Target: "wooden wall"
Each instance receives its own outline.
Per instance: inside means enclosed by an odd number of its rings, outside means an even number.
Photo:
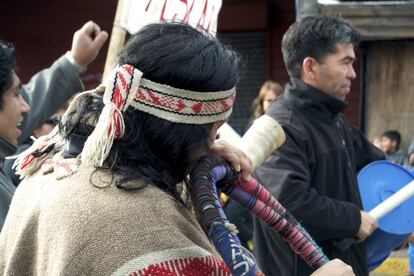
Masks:
[[[414,113],[413,109],[414,101],[414,77],[413,73],[414,55],[414,41],[390,41],[386,42],[371,42],[368,47],[366,81],[367,79],[367,104],[366,108],[367,112],[366,117],[367,133],[369,137],[377,135],[381,135],[384,131],[393,129],[399,131],[403,137],[402,142],[402,148],[406,149],[410,141],[414,136]]]
[[[362,35],[364,40],[389,40],[410,38],[414,37],[414,21],[412,20],[414,13],[414,2],[410,0],[408,1],[376,1],[367,2],[365,1],[360,3],[356,2],[340,2],[337,4],[320,5],[321,13],[329,16],[338,15],[350,21],[359,31]]]

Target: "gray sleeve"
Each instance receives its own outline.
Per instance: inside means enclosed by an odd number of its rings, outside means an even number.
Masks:
[[[24,120],[22,126],[22,134],[19,140],[19,144],[27,139],[33,131],[39,124],[43,120],[48,118],[56,111],[74,94],[83,90],[84,88],[76,68],[63,56],[62,56],[52,64],[52,66],[39,72],[34,76],[31,79],[28,84],[23,85],[20,92],[29,105],[30,109],[29,113],[25,114]]]

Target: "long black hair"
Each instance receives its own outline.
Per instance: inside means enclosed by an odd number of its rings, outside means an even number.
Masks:
[[[130,38],[119,55],[119,64],[130,64],[143,72],[143,77],[152,81],[183,89],[201,92],[222,91],[235,87],[239,80],[238,69],[239,59],[235,52],[223,45],[214,38],[187,25],[178,23],[159,23],[146,26]],[[170,194],[179,202],[183,202],[177,190],[177,183],[183,181],[189,167],[200,158],[208,153],[209,147],[208,141],[213,123],[197,125],[173,123],[130,107],[124,114],[125,131],[122,138],[115,140],[108,157],[104,163],[104,168],[109,169],[119,176],[117,180],[117,187],[124,189],[135,189],[143,187],[132,186],[130,181],[140,178],[151,184],[155,185]]]

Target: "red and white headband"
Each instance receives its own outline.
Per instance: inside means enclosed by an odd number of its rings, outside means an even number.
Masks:
[[[90,164],[96,166],[102,166],[104,161],[108,156],[114,140],[123,137],[125,127],[123,119],[124,113],[129,106],[168,121],[176,123],[191,124],[205,124],[227,119],[231,113],[233,104],[235,100],[235,87],[225,91],[207,92],[198,92],[175,88],[170,86],[153,82],[142,77],[143,73],[139,70],[128,64],[124,64],[119,66],[112,71],[108,79],[103,97],[104,107],[94,130],[87,140],[83,149],[81,158],[83,163]]]

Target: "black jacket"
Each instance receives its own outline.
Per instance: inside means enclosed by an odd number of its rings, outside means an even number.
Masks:
[[[353,244],[348,250],[340,251],[335,245],[335,241],[354,237],[359,231],[361,202],[356,177],[358,171],[364,166],[372,161],[384,158],[383,153],[370,143],[359,130],[346,121],[341,113],[347,104],[306,84],[298,79],[294,79],[286,87],[284,95],[273,104],[268,114],[281,124],[286,134],[286,142],[268,158],[263,165],[256,170],[255,176],[302,224],[330,258],[340,258],[352,267],[357,276],[368,275],[366,253],[363,244]],[[288,276],[293,275],[308,275],[313,272],[303,260],[292,251],[280,236],[263,223],[255,219],[254,224],[254,234],[255,254],[261,267],[266,275]]]

